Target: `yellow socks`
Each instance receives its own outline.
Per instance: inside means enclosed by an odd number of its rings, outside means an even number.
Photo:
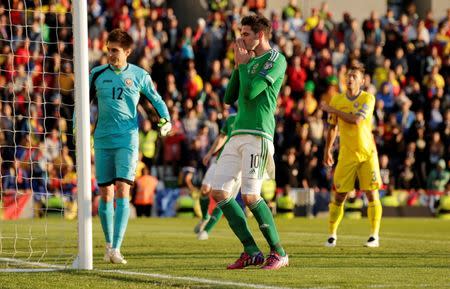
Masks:
[[[382,214],[382,208],[380,200],[374,200],[373,202],[369,202],[367,214],[368,214],[368,218],[370,223],[370,236],[374,236],[374,237],[378,238],[380,225]]]
[[[330,236],[336,236],[337,229],[344,215],[344,206],[342,203],[340,206],[336,205],[333,201],[329,205],[329,221],[328,232]]]

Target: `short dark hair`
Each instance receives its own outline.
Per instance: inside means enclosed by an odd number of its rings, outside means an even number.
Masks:
[[[270,20],[265,17],[261,15],[250,15],[243,17],[241,21],[241,25],[243,25],[250,26],[252,31],[256,33],[263,31],[267,39],[268,37],[269,39],[272,30]]]
[[[128,49],[132,47],[133,41],[132,37],[126,32],[120,29],[113,29],[109,34],[107,40],[109,42],[115,42],[120,44],[120,46],[124,49]]]
[[[348,70],[349,71],[355,71],[360,72],[364,77],[365,71],[365,69],[363,64],[359,62],[353,62],[350,66]]]

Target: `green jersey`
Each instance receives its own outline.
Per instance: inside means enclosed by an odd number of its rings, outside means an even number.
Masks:
[[[236,117],[236,114],[231,114],[227,119],[224,124],[220,131],[220,133],[226,135],[227,137],[225,144],[222,147],[217,154],[217,159],[219,159],[220,155],[229,139],[230,139],[232,131],[233,131]]]
[[[232,136],[240,134],[251,134],[263,137],[273,141],[273,137],[275,128],[275,121],[274,114],[276,107],[277,99],[284,77],[287,64],[284,56],[276,50],[272,49],[262,55],[253,58],[246,64],[240,64],[238,70],[234,70],[227,88],[225,96],[225,103],[231,104],[238,100],[238,111]]]

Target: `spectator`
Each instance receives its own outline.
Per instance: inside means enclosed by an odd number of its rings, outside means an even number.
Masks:
[[[145,166],[142,170],[142,174],[136,181],[135,194],[132,200],[133,204],[135,207],[137,216],[140,217],[144,216],[149,217],[151,216],[153,203],[157,185],[158,185],[158,179],[150,174],[150,170]]]
[[[291,146],[286,152],[283,156],[281,162],[277,165],[278,169],[276,171],[276,182],[278,187],[284,189],[288,187],[295,188],[299,187],[300,168],[296,156],[297,152],[295,148]]]
[[[435,168],[431,171],[428,177],[427,184],[427,188],[435,192],[444,192],[445,187],[448,182],[449,182],[450,178],[450,172],[446,169],[446,165],[445,160],[441,159],[437,163]]]
[[[142,160],[148,170],[152,169],[155,160],[156,152],[156,144],[158,136],[158,132],[152,128],[151,122],[147,119],[145,119],[142,126],[142,130],[139,133],[139,149],[143,155]]]
[[[401,127],[403,131],[406,136],[409,136],[410,130],[415,120],[415,116],[414,112],[410,111],[411,101],[407,98],[401,101],[401,109],[402,110],[397,113],[397,121]]]
[[[356,60],[366,63],[365,89],[377,96],[374,121],[375,139],[378,150],[386,155],[390,168],[402,166],[398,171],[389,170],[392,189],[397,185],[392,179],[402,179],[401,187],[417,187],[425,190],[431,167],[435,168],[439,159],[450,160],[450,137],[449,87],[450,59],[449,16],[436,20],[429,11],[423,19],[417,16],[414,6],[407,6],[396,20],[393,9],[388,9],[381,18],[373,12],[362,15],[364,21],[361,26],[351,14],[345,12],[342,23],[335,21],[326,1],[319,7],[311,7],[311,15],[304,18],[298,1],[292,0],[281,10],[273,11],[271,20],[273,29],[271,42],[287,57],[289,65],[286,79],[277,102],[275,142],[276,158],[280,159],[287,147],[295,146],[299,168],[308,168],[308,186],[314,186],[323,176],[321,164],[322,156],[315,151],[322,151],[321,133],[323,122],[317,108],[318,100],[327,102],[338,93],[346,93],[347,87],[345,80],[348,65]],[[136,51],[129,59],[152,72],[155,85],[165,100],[173,115],[174,135],[168,136],[159,143],[148,128],[153,116],[152,107],[145,103],[138,108],[142,136],[151,137],[150,151],[142,144],[141,149],[147,166],[171,168],[158,170],[160,180],[178,175],[178,169],[184,165],[185,149],[194,142],[200,149],[195,151],[195,159],[217,132],[217,126],[227,115],[229,108],[223,104],[223,96],[233,68],[233,40],[240,36],[239,19],[249,11],[247,6],[236,5],[229,11],[223,9],[230,1],[212,1],[209,19],[198,19],[196,26],[181,25],[184,15],[178,15],[168,3],[162,4],[143,2],[92,0],[88,4],[89,38],[89,66],[107,64],[106,51],[107,32],[113,26],[128,29],[135,39]],[[71,10],[70,1],[64,1],[45,5],[46,14],[35,9],[27,15],[17,9],[24,5],[20,1],[13,1],[13,11],[0,8],[0,90],[1,134],[0,151],[5,172],[11,168],[15,157],[24,162],[31,158],[36,163],[29,167],[21,163],[24,174],[49,178],[43,185],[36,182],[30,185],[38,191],[45,190],[44,185],[56,193],[61,190],[56,178],[63,179],[69,172],[65,167],[74,157],[71,135],[67,133],[73,113],[73,61],[72,20],[65,13]],[[253,10],[259,10],[266,1],[248,1]],[[94,126],[97,108],[94,103],[91,107],[91,125]],[[199,134],[199,127],[207,126],[208,134]],[[25,14],[28,20],[27,27],[18,24],[23,23]],[[410,171],[414,171],[415,179],[409,179]],[[317,168],[313,164],[312,157],[317,157]],[[44,163],[53,160],[54,164],[50,166]],[[201,166],[194,168],[201,174]],[[13,24],[12,32],[8,27]]]
[[[303,92],[305,84],[307,77],[307,75],[304,69],[301,65],[301,57],[299,56],[294,56],[291,61],[290,65],[288,66],[286,74],[287,74],[287,82],[289,86],[290,86],[292,91],[292,95],[294,99],[298,100]]]

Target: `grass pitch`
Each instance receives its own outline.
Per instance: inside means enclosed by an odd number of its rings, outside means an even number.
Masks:
[[[290,266],[277,271],[266,271],[256,268],[234,271],[225,270],[227,264],[235,260],[242,251],[241,245],[228,227],[226,220],[221,220],[207,241],[197,241],[193,229],[198,219],[130,219],[122,251],[128,261],[127,265],[106,264],[102,260],[104,251],[103,238],[98,218],[94,222],[94,271],[67,270],[51,272],[12,273],[4,269],[23,268],[27,265],[5,262],[4,258],[12,258],[11,252],[17,252],[13,257],[54,264],[69,264],[76,251],[76,221],[69,222],[56,219],[46,220],[34,220],[31,227],[29,221],[0,223],[1,239],[0,266],[0,288],[16,289],[21,288],[203,288],[379,288],[450,288],[450,222],[437,219],[382,219],[380,248],[366,248],[362,246],[367,239],[369,225],[367,219],[357,220],[344,219],[339,230],[337,247],[326,249],[323,245],[327,237],[327,220],[298,218],[291,220],[276,219],[281,239],[290,259]],[[251,229],[260,248],[267,254],[268,248],[254,220],[250,219]]]

